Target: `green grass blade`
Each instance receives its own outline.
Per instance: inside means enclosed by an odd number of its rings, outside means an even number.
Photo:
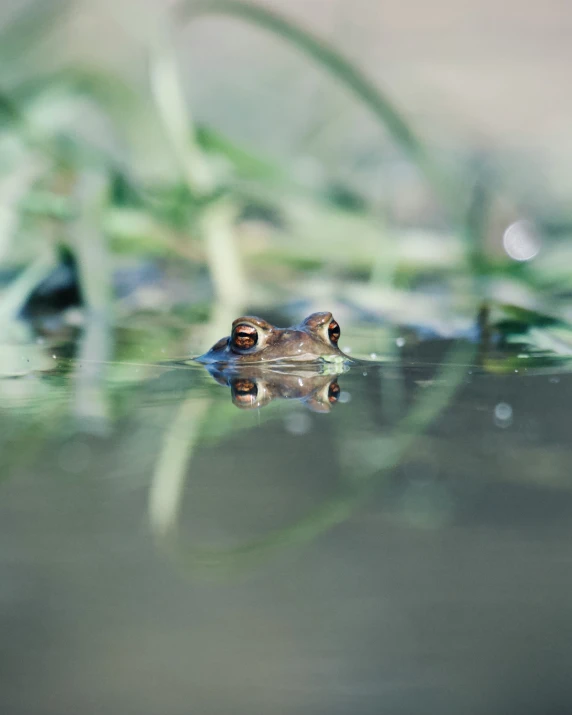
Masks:
[[[175,15],[178,22],[194,19],[207,14],[223,14],[235,16],[269,31],[294,46],[319,64],[365,104],[386,129],[405,154],[418,166],[430,183],[446,203],[449,209],[456,209],[455,188],[445,175],[435,164],[428,154],[424,145],[401,114],[361,69],[356,66],[323,40],[281,16],[260,6],[241,0],[181,0],[175,8]]]

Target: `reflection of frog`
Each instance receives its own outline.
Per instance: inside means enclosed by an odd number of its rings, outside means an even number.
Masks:
[[[241,365],[281,361],[286,362],[312,362],[321,360],[340,362],[350,360],[338,347],[340,328],[329,312],[313,313],[298,325],[284,329],[278,328],[257,317],[241,317],[233,322],[231,335],[220,340],[206,353],[196,360],[208,364]]]
[[[244,366],[237,370],[219,369],[217,365],[211,364],[206,367],[213,377],[221,384],[230,387],[232,401],[238,408],[249,409],[262,407],[275,399],[297,399],[314,412],[328,412],[338,400],[340,389],[337,380],[337,375],[321,373],[314,370],[295,369],[283,371],[257,365]]]

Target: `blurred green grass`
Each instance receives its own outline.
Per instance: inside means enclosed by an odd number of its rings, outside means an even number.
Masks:
[[[0,112],[1,183],[0,265],[21,271],[41,254],[55,266],[62,245],[78,259],[82,292],[88,305],[113,304],[114,296],[95,296],[96,286],[111,285],[109,274],[119,262],[146,258],[186,266],[189,281],[207,272],[206,301],[245,305],[254,300],[260,287],[296,280],[319,276],[339,287],[340,282],[356,280],[411,288],[428,276],[446,283],[464,278],[463,291],[487,291],[486,278],[502,275],[540,289],[559,289],[569,281],[569,272],[561,266],[558,274],[541,261],[518,263],[486,241],[497,191],[492,177],[438,160],[387,96],[357,67],[330,45],[288,20],[256,4],[224,0],[185,2],[163,12],[154,33],[146,33],[143,51],[148,81],[145,88],[127,83],[120,73],[78,61],[43,70],[46,57],[57,46],[58,30],[78,7],[72,2],[46,0],[31,3],[4,23],[0,36],[3,61]],[[288,44],[337,82],[356,102],[362,102],[420,174],[434,203],[423,226],[394,226],[386,209],[374,204],[349,185],[301,175],[296,167],[257,153],[200,122],[201,107],[189,107],[184,90],[184,70],[176,60],[176,29],[206,13],[234,15]],[[155,142],[169,148],[171,170],[143,177],[137,168],[143,147],[132,140],[143,121],[156,127]],[[100,242],[87,259],[79,246],[89,224],[91,236],[84,246]],[[135,9],[129,5],[122,10],[128,14]]]

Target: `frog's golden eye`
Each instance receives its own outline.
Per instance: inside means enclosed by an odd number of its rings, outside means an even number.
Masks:
[[[333,319],[328,326],[328,333],[330,341],[336,346],[340,337],[340,328],[338,323]]]
[[[339,397],[340,392],[340,388],[336,380],[330,384],[328,391],[328,400],[331,405],[337,402]]]
[[[238,378],[232,382],[231,387],[234,403],[240,406],[251,406],[256,400],[258,393],[257,383],[247,378],[242,379]]]
[[[232,345],[238,349],[245,350],[252,348],[258,343],[258,332],[255,327],[247,324],[239,324],[234,327],[232,334]]]

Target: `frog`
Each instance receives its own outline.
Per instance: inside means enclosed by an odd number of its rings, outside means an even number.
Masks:
[[[293,363],[317,363],[344,364],[352,361],[338,346],[341,333],[339,324],[333,317],[331,312],[316,312],[308,316],[299,324],[286,328],[279,328],[256,316],[242,316],[233,321],[231,335],[221,339],[195,360],[204,364],[215,364],[233,367],[255,364],[259,365]]]
[[[278,399],[287,400],[297,400],[312,412],[327,413],[338,401],[341,393],[337,374],[318,372],[307,365],[290,370],[269,369],[262,364],[252,364],[244,365],[238,370],[230,370],[218,364],[207,364],[206,368],[214,379],[220,384],[230,388],[232,402],[237,407],[244,410],[261,408]]]

